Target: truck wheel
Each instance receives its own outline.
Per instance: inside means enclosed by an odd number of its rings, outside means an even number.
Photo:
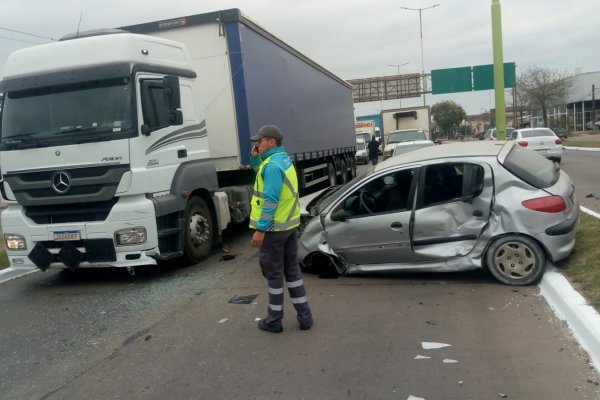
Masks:
[[[541,279],[545,271],[546,257],[544,251],[535,241],[524,236],[516,235],[508,235],[494,240],[488,249],[485,257],[488,269],[495,278],[502,283],[508,285],[522,286],[534,284]]]
[[[336,184],[336,173],[334,164],[331,162],[329,163],[328,164],[328,177],[330,186],[335,186]]]
[[[348,182],[348,173],[346,161],[343,159],[341,159],[340,162],[340,184],[344,184]]]
[[[356,162],[354,158],[349,158],[349,169],[350,167],[349,174],[349,178],[350,180],[356,177]]]
[[[198,263],[207,257],[211,252],[213,241],[213,224],[212,215],[204,200],[200,197],[194,196],[189,199],[186,207],[184,223],[184,252],[187,259],[194,263]]]

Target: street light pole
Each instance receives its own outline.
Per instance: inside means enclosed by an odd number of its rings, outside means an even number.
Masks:
[[[423,106],[426,106],[426,97],[427,85],[425,73],[424,68],[423,39],[422,18],[422,11],[430,9],[438,6],[441,4],[435,4],[428,7],[421,8],[417,8],[401,7],[399,8],[412,11],[419,11],[420,40],[421,56],[421,74],[423,81],[422,87],[423,93]]]
[[[410,63],[407,62],[406,63],[398,64],[388,64],[388,66],[393,67],[397,67],[397,89],[399,101],[399,108],[403,108],[401,106],[401,94],[402,96],[401,89],[400,69],[400,67],[401,67]]]

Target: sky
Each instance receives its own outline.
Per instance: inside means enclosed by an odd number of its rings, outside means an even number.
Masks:
[[[419,12],[401,8],[426,8],[436,4],[440,5],[422,12],[424,70],[451,68],[493,63],[492,54],[491,0],[312,0],[98,0],[0,0],[0,77],[7,57],[13,50],[51,41],[74,31],[124,26],[238,7],[246,16],[321,65],[345,80],[392,75],[399,71],[395,64],[407,64],[399,68],[401,74],[418,73],[421,69]],[[571,74],[600,71],[600,55],[597,42],[598,38],[600,3],[596,0],[501,0],[504,62],[516,62],[517,76],[532,67],[544,67]],[[444,100],[454,100],[470,114],[478,114],[494,107],[493,91],[482,92],[427,96],[428,106]],[[355,115],[378,114],[382,109],[422,105],[421,98],[355,104]]]

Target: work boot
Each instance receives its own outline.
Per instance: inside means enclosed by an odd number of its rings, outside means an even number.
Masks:
[[[283,330],[281,323],[268,324],[264,319],[262,319],[258,321],[258,327],[260,330],[267,331],[273,333],[281,333]]]
[[[313,321],[312,317],[307,318],[309,319],[303,321],[299,321],[299,324],[300,330],[310,330],[312,326],[314,321]]]

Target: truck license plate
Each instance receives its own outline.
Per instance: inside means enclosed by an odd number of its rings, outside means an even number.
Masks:
[[[54,240],[57,241],[75,241],[80,240],[80,232],[78,231],[55,231],[53,232]]]

